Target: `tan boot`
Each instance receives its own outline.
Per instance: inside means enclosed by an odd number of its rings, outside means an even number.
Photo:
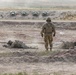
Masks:
[[[50,51],[52,51],[52,48],[50,48]]]
[[[48,51],[48,48],[46,48],[46,51]]]

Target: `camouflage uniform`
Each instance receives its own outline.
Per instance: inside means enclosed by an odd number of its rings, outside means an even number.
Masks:
[[[49,18],[47,18],[46,22],[48,22],[44,24],[42,28],[41,34],[42,38],[44,36],[45,47],[47,51],[48,49],[48,45],[50,45],[50,50],[52,50],[52,46],[53,36],[55,36],[55,32],[56,34],[55,29],[55,28],[53,24],[51,23],[51,19]]]

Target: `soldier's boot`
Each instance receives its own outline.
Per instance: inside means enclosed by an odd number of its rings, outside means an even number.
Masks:
[[[50,49],[51,52],[52,50],[52,41],[49,41]]]
[[[52,51],[52,48],[50,46],[50,51]]]
[[[48,48],[46,48],[46,51],[48,51]]]
[[[50,51],[52,51],[52,43],[50,46]]]

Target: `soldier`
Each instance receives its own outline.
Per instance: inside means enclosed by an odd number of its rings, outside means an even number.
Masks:
[[[45,47],[47,51],[48,49],[48,45],[50,45],[50,52],[52,50],[52,46],[53,36],[55,36],[55,34],[56,34],[54,25],[51,23],[51,19],[49,18],[47,18],[46,22],[48,22],[44,24],[42,28],[41,34],[42,38],[44,36]]]

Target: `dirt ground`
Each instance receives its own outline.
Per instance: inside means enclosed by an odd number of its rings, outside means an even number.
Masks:
[[[29,25],[28,23],[28,25],[18,22],[17,24],[9,23],[0,22],[0,73],[12,73],[23,72],[27,72],[27,74],[31,75],[35,74],[36,75],[38,73],[40,75],[55,75],[53,74],[58,75],[76,75],[76,66],[75,62],[67,61],[66,62],[57,60],[58,61],[50,61],[46,59],[51,55],[55,53],[57,53],[61,51],[65,51],[62,49],[60,49],[60,44],[61,46],[62,41],[76,41],[76,30],[72,30],[66,29],[56,28],[56,37],[54,37],[53,46],[54,44],[53,49],[53,50],[51,53],[50,51],[48,52],[45,51],[43,38],[40,35],[41,27],[39,27],[34,24],[35,25]],[[22,41],[28,46],[34,47],[37,49],[16,49],[6,48],[1,45],[7,44],[5,43],[9,41],[7,40],[13,40],[11,41],[18,40]],[[19,23],[21,24],[18,24]]]

